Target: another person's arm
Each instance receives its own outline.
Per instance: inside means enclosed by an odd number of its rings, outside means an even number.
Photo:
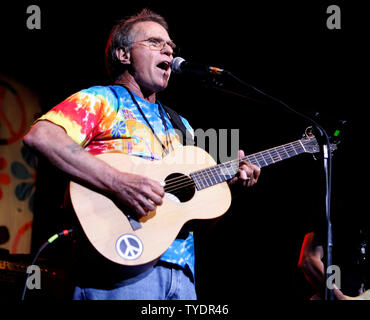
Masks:
[[[325,289],[325,271],[324,264],[322,261],[324,254],[323,247],[320,245],[314,245],[315,233],[311,232],[306,234],[302,245],[301,250],[298,266],[303,272],[304,276],[314,289],[318,291],[320,298],[322,298],[322,294]],[[334,295],[336,299],[340,300],[344,300],[346,299],[342,292],[338,288],[334,288]]]

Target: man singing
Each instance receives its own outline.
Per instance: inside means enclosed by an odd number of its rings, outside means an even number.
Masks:
[[[155,161],[161,159],[170,151],[179,147],[181,143],[168,116],[157,98],[157,94],[166,88],[171,74],[170,66],[176,47],[169,35],[167,24],[163,17],[145,8],[139,13],[118,22],[112,29],[106,48],[106,62],[108,71],[114,84],[110,86],[97,86],[79,91],[62,102],[38,119],[24,139],[26,145],[48,159],[54,165],[76,181],[106,194],[119,203],[132,209],[139,219],[162,204],[164,189],[160,183],[143,176],[119,171],[95,156],[103,153],[116,152],[148,159]],[[127,276],[124,272],[120,272],[121,265],[113,263],[96,253],[86,239],[80,239],[78,258],[80,267],[73,299],[95,299],[102,300],[125,299],[133,300],[196,299],[194,267],[194,241],[192,232],[183,229],[170,247],[153,267],[135,276]],[[237,177],[229,183],[251,186],[257,182],[261,168],[242,161]],[[182,122],[189,132],[194,133],[187,120],[181,117]],[[239,150],[239,156],[244,156],[243,152]]]

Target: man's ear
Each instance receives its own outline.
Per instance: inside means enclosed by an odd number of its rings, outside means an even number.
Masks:
[[[119,61],[121,61],[121,63],[127,65],[131,63],[130,58],[130,51],[123,47],[119,47],[121,48],[116,49],[116,55]]]

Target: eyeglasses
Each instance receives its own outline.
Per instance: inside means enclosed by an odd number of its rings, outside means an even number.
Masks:
[[[170,40],[168,41],[158,38],[152,37],[147,39],[134,42],[133,41],[130,45],[137,43],[141,43],[148,46],[150,50],[156,51],[160,51],[164,48],[166,44],[170,46],[173,52],[173,54],[174,56],[177,52],[177,48],[174,42]]]

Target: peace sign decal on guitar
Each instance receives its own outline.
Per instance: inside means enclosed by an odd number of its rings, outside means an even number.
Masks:
[[[130,234],[125,234],[121,236],[117,239],[116,245],[116,249],[119,255],[123,258],[127,260],[135,260],[140,257],[143,251],[143,247],[142,243],[138,237],[134,235]]]

